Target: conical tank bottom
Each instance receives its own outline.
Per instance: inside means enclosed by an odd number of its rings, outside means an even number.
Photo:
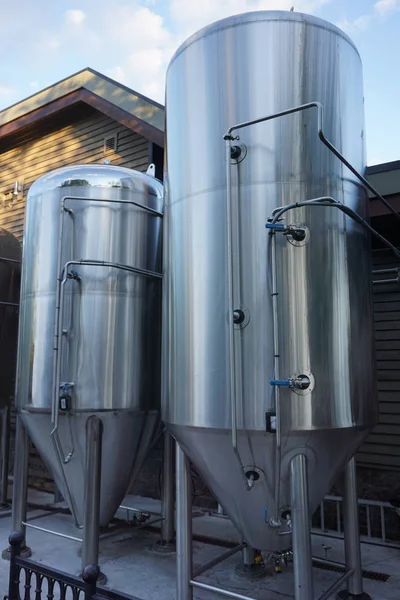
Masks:
[[[273,434],[268,434],[258,431],[238,432],[238,447],[246,471],[253,472],[255,479],[252,489],[247,491],[240,466],[232,448],[231,431],[166,424],[168,428],[199,472],[216,498],[248,544],[258,550],[281,551],[291,547],[290,527],[286,524],[280,534],[268,524],[269,517],[275,516],[275,459],[276,438]],[[291,460],[298,452],[307,455],[310,509],[310,513],[314,512],[337,478],[367,433],[367,428],[345,428],[332,430],[298,432],[292,432],[282,440],[281,485],[280,491],[279,516],[290,510],[290,486],[289,469]]]
[[[49,412],[22,411],[21,416],[28,433],[44,462],[51,473],[55,482],[80,526],[83,522],[84,488],[86,441],[86,423],[88,418],[95,415],[103,421],[100,521],[100,527],[106,527],[112,519],[128,488],[141,466],[155,435],[159,422],[159,411],[146,412],[120,411],[83,412],[70,415],[60,415],[59,433],[64,454],[73,451],[71,460],[61,468],[51,437],[51,422]]]

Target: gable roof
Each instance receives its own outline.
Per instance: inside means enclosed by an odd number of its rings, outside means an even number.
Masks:
[[[99,73],[90,68],[87,68],[7,108],[0,112],[0,138],[10,135],[21,129],[55,113],[62,109],[80,102],[84,102],[158,145],[164,147],[164,107],[160,104]]]

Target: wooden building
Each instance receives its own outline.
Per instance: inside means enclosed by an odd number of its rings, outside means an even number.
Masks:
[[[40,176],[59,167],[80,163],[91,163],[109,160],[113,164],[145,171],[151,162],[156,163],[156,176],[162,180],[164,135],[164,107],[91,69],[86,69],[0,112],[0,225],[22,239],[26,195],[31,184]],[[357,454],[361,495],[386,500],[400,487],[400,263],[392,253],[373,240],[372,247],[374,271],[390,270],[384,273],[374,272],[374,280],[391,279],[390,283],[374,283],[375,342],[378,372],[379,404],[379,422]],[[369,167],[367,176],[380,193],[384,194],[395,209],[400,212],[400,161]],[[396,217],[378,200],[370,197],[370,213],[372,225],[395,245],[400,246],[400,230]],[[157,495],[161,450],[156,448],[148,460],[138,483],[140,492]],[[51,480],[39,458],[33,453],[31,457],[31,483],[46,488],[52,487]],[[204,485],[198,480],[201,502],[210,502],[210,497]]]
[[[112,164],[145,171],[151,162],[156,162],[156,176],[162,178],[164,107],[90,69],[86,69],[0,112],[0,225],[21,238],[23,230],[26,194],[31,184],[42,175],[60,167],[80,163],[96,163],[109,159]]]

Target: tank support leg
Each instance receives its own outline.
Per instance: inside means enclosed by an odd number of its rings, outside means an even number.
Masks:
[[[86,567],[93,565],[98,566],[99,558],[99,532],[101,487],[102,447],[103,424],[101,419],[95,416],[91,416],[87,421],[86,426],[86,449],[85,468],[84,491],[84,507],[83,530],[82,559],[82,573]],[[97,579],[98,583],[104,584],[107,580],[105,575],[101,573]]]
[[[175,552],[175,516],[174,477],[174,451],[175,441],[169,432],[165,430],[164,437],[163,464],[162,503],[162,512],[163,520],[161,526],[161,531],[160,550],[167,552]]]
[[[307,460],[304,455],[298,454],[292,459],[290,467],[291,481],[291,511],[293,534],[293,557],[295,600],[313,600],[314,596],[313,589],[312,558],[308,487],[307,470]]]
[[[26,544],[26,529],[25,525],[27,514],[28,473],[29,451],[29,440],[28,435],[23,425],[20,415],[18,414],[16,420],[15,458],[14,459],[14,476],[12,506],[12,532],[22,532],[24,540],[22,546],[21,556],[25,558],[31,556],[31,549]],[[10,547],[2,552],[2,559],[10,559]]]
[[[343,507],[345,554],[345,561],[348,570],[353,570],[353,573],[347,581],[347,590],[340,591],[337,597],[340,600],[371,600],[369,595],[363,592],[363,585],[359,525],[359,520],[356,477],[356,469],[355,458],[353,457],[346,466],[344,473],[344,486]]]
[[[193,589],[191,585],[192,573],[193,568],[192,563],[192,510],[191,485],[188,460],[179,445],[177,443],[176,448],[176,521],[177,582],[177,600],[193,600]]]
[[[10,432],[10,406],[6,405],[2,412],[1,423],[1,490],[0,505],[3,507],[8,507],[8,485],[9,463],[9,454]]]

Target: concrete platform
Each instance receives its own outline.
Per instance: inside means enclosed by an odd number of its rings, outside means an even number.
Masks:
[[[159,538],[157,530],[136,530],[131,529],[101,541],[100,563],[102,570],[109,577],[107,586],[136,596],[145,600],[176,600],[175,574],[176,568],[174,555],[158,555],[152,548]],[[250,582],[239,577],[234,570],[241,556],[235,555],[200,577],[200,581],[223,588],[228,588],[237,593],[250,596],[256,600],[282,600],[293,597],[292,589],[293,583],[291,565],[279,575],[272,573],[272,566],[264,578]],[[363,568],[390,575],[386,582],[365,579],[365,590],[375,600],[400,600],[400,550],[362,544]],[[28,529],[27,540],[33,551],[32,559],[75,575],[79,574],[81,566],[80,559],[81,543],[66,539],[62,539],[35,529]],[[195,568],[224,552],[225,548],[206,542],[207,538],[220,540],[222,545],[240,541],[240,536],[228,519],[212,516],[196,509],[193,525],[194,534],[201,537],[202,541],[195,541],[193,545],[193,560]],[[30,490],[29,499],[31,506],[27,520],[33,525],[55,530],[79,538],[81,532],[75,528],[69,515],[44,511],[41,507],[53,500],[50,495]],[[324,559],[323,543],[331,547],[328,556],[329,560],[343,562],[343,541],[336,539],[313,536],[313,555]],[[316,598],[324,592],[341,574],[314,568]],[[160,503],[151,499],[129,496],[124,500],[124,504],[159,515]],[[12,519],[6,513],[0,520],[0,537],[2,548],[6,547]],[[9,563],[1,560],[0,565],[0,596],[7,593]],[[194,596],[198,600],[212,600],[218,598],[215,594],[201,590],[196,590]],[[118,515],[124,518],[126,511],[120,511]],[[63,508],[63,502],[53,507]]]

